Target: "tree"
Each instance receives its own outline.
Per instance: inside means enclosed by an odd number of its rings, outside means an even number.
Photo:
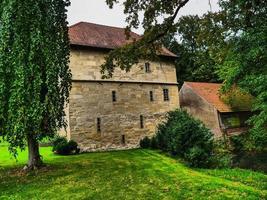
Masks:
[[[106,58],[106,62],[102,66],[101,72],[102,72],[104,78],[108,78],[111,77],[114,71],[115,67],[120,67],[122,70],[129,71],[134,64],[138,63],[138,60],[148,58],[153,59],[157,59],[156,52],[162,47],[162,43],[160,41],[161,38],[171,32],[175,32],[175,25],[174,21],[176,18],[181,8],[183,8],[190,0],[177,0],[165,1],[143,0],[138,0],[136,1],[130,0],[123,1],[124,7],[124,12],[127,16],[126,21],[128,24],[125,31],[128,38],[134,41],[130,44],[125,46],[114,50],[110,52]],[[129,32],[132,28],[136,28],[142,25],[145,30],[144,34],[142,38],[138,40],[131,38]],[[107,4],[112,8],[114,4],[119,2],[116,0],[106,0]],[[139,18],[140,13],[144,13],[142,23]],[[165,16],[162,23],[159,22],[159,17]]]
[[[266,1],[256,0],[220,0],[221,11],[216,13],[209,13],[199,21],[198,16],[193,19],[201,24],[189,24],[190,16],[185,21],[185,27],[181,23],[182,32],[185,32],[189,46],[197,44],[201,50],[199,54],[194,55],[196,59],[190,59],[190,64],[193,63],[198,66],[193,76],[204,75],[209,68],[208,74],[218,78],[214,71],[217,70],[220,79],[225,82],[224,90],[228,90],[236,85],[242,90],[255,96],[256,100],[253,107],[255,114],[250,123],[254,127],[251,132],[251,140],[255,142],[254,147],[267,147],[267,102],[266,85],[267,81],[266,52],[266,36],[267,6]],[[105,77],[111,77],[116,65],[123,70],[129,71],[132,65],[138,62],[139,59],[148,58],[155,59],[155,54],[162,44],[161,38],[166,35],[176,33],[177,24],[173,23],[179,11],[188,1],[184,0],[156,1],[150,0],[124,0],[126,18],[129,25],[126,30],[127,34],[132,28],[136,28],[142,24],[145,30],[144,36],[141,39],[123,47],[111,52],[101,70]],[[195,27],[196,25],[197,34],[190,38],[190,32],[187,31]],[[118,1],[115,0],[106,0],[107,4],[111,7]],[[139,12],[144,12],[144,19],[141,23],[139,19]],[[176,46],[175,48],[182,50],[184,55],[188,53],[184,47]],[[159,16],[166,16],[160,24]],[[203,62],[208,56],[207,62]],[[205,80],[207,77],[203,76]]]
[[[64,108],[68,100],[71,83],[71,74],[68,66],[69,60],[69,47],[66,8],[69,4],[69,0],[29,0],[25,1],[17,0],[1,0],[0,31],[0,134],[9,144],[9,150],[15,157],[17,154],[17,148],[24,150],[28,144],[29,156],[27,167],[29,170],[41,166],[42,160],[39,151],[39,141],[45,137],[51,137],[57,132],[59,128],[66,126]]]
[[[222,32],[223,34],[223,28],[218,26],[220,20],[219,20],[222,14],[220,13],[209,13],[202,16],[192,15],[184,16],[180,18],[176,24],[177,28],[177,32],[176,35],[172,34],[167,35],[163,40],[163,44],[173,52],[180,57],[175,61],[178,82],[181,87],[184,81],[219,82],[219,78],[216,72],[217,68],[216,58],[214,56],[214,48],[219,46],[217,41],[223,41]]]
[[[252,126],[252,128],[249,133],[249,138],[251,145],[247,147],[250,149],[263,149],[267,147],[267,53],[266,55],[267,47],[267,5],[265,1],[254,0],[244,1],[240,0],[230,1],[222,0],[220,3],[223,10],[226,10],[225,24],[230,35],[227,39],[231,41],[232,45],[227,54],[226,60],[222,64],[219,74],[225,81],[224,91],[228,91],[234,85],[251,94],[256,98],[253,104],[254,115],[249,122]]]

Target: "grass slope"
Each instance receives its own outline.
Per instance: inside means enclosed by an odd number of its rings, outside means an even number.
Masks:
[[[195,170],[187,167],[173,159],[151,150],[136,150],[101,153],[91,153],[65,157],[53,155],[50,148],[42,148],[41,152],[48,167],[39,171],[26,175],[20,174],[18,171],[26,161],[26,152],[20,154],[18,163],[11,159],[6,150],[6,146],[0,146],[0,199],[80,199],[92,199],[96,200],[101,199],[105,200],[110,199],[118,200],[131,199],[161,200],[168,199],[242,199],[267,199],[267,176],[263,174],[254,172],[247,170],[234,169],[218,170]]]

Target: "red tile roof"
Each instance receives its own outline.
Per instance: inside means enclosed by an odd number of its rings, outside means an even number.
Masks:
[[[193,82],[185,82],[184,84],[188,86],[197,94],[205,100],[212,105],[220,112],[233,112],[233,111],[230,106],[229,106],[223,102],[220,98],[220,96],[219,91],[222,85],[223,84],[211,83]]]
[[[130,33],[132,40],[127,40],[126,37],[125,33],[125,29],[121,28],[114,27],[96,24],[85,22],[80,22],[78,23],[73,25],[69,27],[69,34],[70,42],[72,45],[76,45],[92,47],[110,49],[114,49],[122,46],[133,41],[133,39],[137,40],[141,38],[141,36],[133,32]],[[164,56],[173,57],[177,57],[177,56],[164,47],[163,47],[160,53],[160,55]]]

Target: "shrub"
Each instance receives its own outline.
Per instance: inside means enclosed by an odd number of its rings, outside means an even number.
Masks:
[[[196,167],[201,167],[205,166],[205,167],[210,165],[211,160],[210,159],[210,154],[208,153],[203,149],[197,146],[194,146],[188,150],[187,153],[185,153],[184,157],[187,162],[188,162],[189,166]]]
[[[143,138],[140,142],[140,147],[143,148],[150,148],[150,145],[151,141],[150,140],[147,136]]]
[[[233,155],[231,146],[227,145],[227,141],[226,141],[222,139],[214,142],[214,146],[212,160],[213,167],[218,168],[226,168],[231,167],[233,163],[233,159],[234,155]]]
[[[213,150],[213,135],[210,130],[206,128],[202,122],[191,117],[186,111],[180,110],[175,110],[167,113],[166,121],[158,126],[158,130],[156,134],[157,147],[162,150],[169,152],[174,155],[177,155],[184,159],[188,162],[190,166],[197,167],[208,167],[211,162],[211,158]]]
[[[57,137],[53,142],[53,147],[52,151],[58,154],[63,155],[68,155],[76,153],[79,153],[78,145],[75,141],[71,140],[70,139],[69,143],[65,137]]]
[[[152,149],[157,149],[158,147],[158,142],[156,137],[154,135],[151,139],[150,146]]]

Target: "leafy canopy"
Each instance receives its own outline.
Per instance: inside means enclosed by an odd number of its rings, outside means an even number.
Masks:
[[[229,1],[223,0],[220,2],[221,6],[226,13],[225,22],[228,30],[231,34],[227,39],[231,41],[232,45],[228,52],[225,60],[222,64],[219,74],[225,81],[225,90],[229,90],[234,84],[244,91],[249,93],[255,97],[255,100],[253,106],[254,116],[251,118],[250,123],[253,127],[250,132],[250,137],[251,145],[249,148],[267,148],[267,52],[267,5],[265,1],[253,0],[244,1],[244,0]]]
[[[15,156],[17,147],[24,149],[26,144],[26,139],[30,137],[36,140],[40,140],[45,137],[49,137],[56,133],[59,128],[66,126],[64,108],[66,102],[68,102],[69,91],[71,86],[71,74],[68,66],[69,60],[69,45],[67,23],[66,8],[69,4],[69,0],[29,0],[25,1],[17,0],[2,0],[0,6],[0,135],[10,144],[9,149]]]
[[[220,24],[223,13],[219,12],[217,13],[213,13],[209,12],[209,13],[202,15],[204,16],[190,15],[181,17],[176,24],[177,30],[176,34],[169,34],[163,38],[163,42],[166,47],[179,56],[179,57],[175,62],[177,75],[177,79],[180,87],[184,81],[213,82],[220,82],[219,78],[216,72],[217,70],[217,63],[218,57],[215,56],[214,52],[217,52],[217,48],[221,50],[224,46],[223,37],[224,27]],[[222,44],[217,44],[220,42]]]
[[[110,52],[106,58],[106,62],[102,66],[102,72],[104,78],[108,78],[111,77],[114,71],[115,67],[120,67],[122,70],[129,71],[132,66],[137,63],[141,59],[148,58],[153,59],[157,59],[156,54],[162,45],[160,41],[161,38],[168,33],[175,31],[174,21],[178,14],[181,8],[184,7],[189,0],[174,0],[168,1],[160,0],[162,1],[146,0],[125,0],[123,2],[124,8],[124,12],[127,16],[126,21],[128,25],[126,29],[126,34],[129,38],[129,32],[132,28],[136,28],[142,25],[145,30],[143,37],[141,39],[123,47]],[[112,8],[114,4],[119,2],[116,0],[106,0],[107,4]],[[144,16],[141,22],[140,20],[140,15]]]

